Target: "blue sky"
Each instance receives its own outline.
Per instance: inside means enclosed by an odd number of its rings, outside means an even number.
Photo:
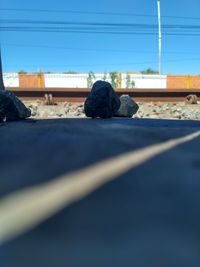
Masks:
[[[44,71],[61,72],[69,71],[86,72],[90,71],[99,72],[119,71],[124,72],[128,71],[133,72],[138,72],[147,68],[158,69],[158,41],[157,28],[135,30],[132,25],[138,24],[146,25],[143,27],[157,26],[157,0],[103,0],[99,1],[91,0],[76,0],[72,1],[64,0],[51,1],[41,0],[30,1],[20,0],[1,0],[0,5],[0,39],[2,54],[4,71],[14,71],[25,70],[30,72],[40,70]],[[200,74],[200,1],[161,0],[161,9],[163,30],[162,67],[162,73],[167,74]],[[82,23],[103,23],[109,26],[108,32],[112,32],[116,24],[120,25],[115,34],[106,34],[104,28],[108,26],[100,26],[100,33],[96,33],[96,27],[91,34],[90,26],[85,25],[84,33],[77,32],[73,33],[65,29],[65,32],[39,32],[37,27],[35,32],[29,31],[8,31],[9,27],[27,26],[27,24],[19,24],[20,20],[32,21],[37,24],[28,24],[28,26],[39,27],[42,20],[49,23],[41,26],[62,27],[63,26],[54,22],[71,22],[78,23],[75,27],[80,28]],[[62,11],[64,12],[37,12],[38,9],[43,10]],[[172,29],[179,24],[182,28]],[[16,10],[4,10],[6,9],[18,9]]]

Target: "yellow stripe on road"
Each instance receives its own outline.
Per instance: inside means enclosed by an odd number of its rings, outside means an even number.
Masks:
[[[112,180],[113,180],[129,170],[138,166],[150,159],[177,146],[190,141],[200,136],[200,131],[183,137],[174,139],[161,143],[153,145],[117,156],[72,173],[60,176],[53,180],[44,184],[28,188],[9,195],[0,200],[0,244],[13,239],[30,230],[62,209],[72,203],[81,199],[101,186]]]

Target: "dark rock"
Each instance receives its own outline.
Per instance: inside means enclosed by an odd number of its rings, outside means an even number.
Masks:
[[[115,116],[120,117],[131,117],[135,114],[136,114],[139,108],[139,107],[135,101],[128,95],[122,95],[120,98],[120,100],[121,104],[119,109],[116,113]]]
[[[26,108],[26,106],[16,97],[14,93],[6,90],[0,90],[0,121],[13,121],[15,120],[24,119],[31,116],[31,112],[30,109]]]
[[[119,109],[120,105],[120,101],[117,95],[113,89],[110,83],[103,81],[98,81],[94,83],[94,84],[89,95],[86,100],[84,106],[85,113],[87,117],[91,117],[94,118],[98,117],[103,118],[109,118],[113,117],[117,110]]]
[[[187,101],[187,103],[192,104],[197,104],[197,96],[195,95],[189,94],[191,95],[189,95],[186,97]]]

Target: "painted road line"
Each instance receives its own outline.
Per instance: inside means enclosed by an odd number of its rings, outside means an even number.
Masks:
[[[140,165],[154,157],[177,146],[188,142],[200,136],[200,131],[198,131],[189,135],[153,145],[117,156],[93,165],[75,172],[60,176],[53,180],[45,184],[32,187],[10,194],[0,200],[0,244],[13,239],[22,234],[30,230],[62,209],[72,203],[81,199],[103,185],[117,178],[127,171]]]

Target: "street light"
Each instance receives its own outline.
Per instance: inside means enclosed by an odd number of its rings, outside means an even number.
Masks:
[[[157,0],[158,12],[158,45],[159,51],[158,60],[158,64],[159,74],[161,74],[161,68],[162,70],[161,61],[162,45],[162,40],[161,25],[161,19],[160,4],[160,0]]]

